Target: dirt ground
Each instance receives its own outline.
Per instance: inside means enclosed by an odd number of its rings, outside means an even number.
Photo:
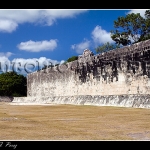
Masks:
[[[0,140],[62,140],[122,140],[150,140],[150,109],[134,108],[113,107],[95,106],[59,105],[12,105],[12,103],[5,103],[1,102],[0,105]]]

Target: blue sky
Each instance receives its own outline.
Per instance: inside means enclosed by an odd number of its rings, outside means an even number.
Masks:
[[[18,72],[22,74],[27,74],[23,69],[23,67],[27,62],[30,67],[31,72],[36,71],[35,67],[29,65],[29,63],[33,63],[37,65],[36,61],[40,62],[40,66],[42,66],[44,61],[49,61],[54,64],[62,63],[70,57],[80,55],[85,49],[89,49],[95,53],[95,48],[100,45],[107,42],[113,43],[113,42],[110,36],[110,30],[114,29],[113,25],[115,20],[120,16],[124,16],[129,13],[140,13],[144,18],[145,9],[133,10],[107,10],[99,9],[101,10],[71,9],[19,9],[0,9],[0,52],[1,72],[5,70],[5,63],[11,64],[9,67],[11,71],[12,62],[14,63],[16,68],[21,67],[22,71],[16,70]]]

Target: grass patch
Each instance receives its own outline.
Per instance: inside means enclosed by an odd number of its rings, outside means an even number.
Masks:
[[[127,108],[121,107],[108,107],[95,106],[73,105],[27,105],[10,105],[7,103],[0,103],[0,126],[1,130],[0,135],[0,140],[141,140],[150,139],[150,121],[149,117],[150,113],[150,109]]]

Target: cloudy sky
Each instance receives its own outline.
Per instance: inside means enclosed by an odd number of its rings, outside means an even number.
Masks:
[[[20,71],[25,65],[30,67],[25,68],[30,70],[29,73],[36,70],[34,66],[40,65],[41,66],[45,63],[50,62],[54,64],[62,63],[70,57],[80,55],[85,49],[89,49],[95,53],[95,48],[100,45],[107,42],[113,43],[110,37],[110,30],[113,30],[113,22],[120,16],[124,16],[129,13],[140,13],[143,17],[146,9],[132,10],[101,10],[71,9],[21,9],[1,9],[0,12],[0,65],[1,73],[6,69],[6,63],[9,69],[13,64],[16,68],[15,72],[16,71],[25,74],[25,72]],[[32,63],[33,65],[28,65]]]

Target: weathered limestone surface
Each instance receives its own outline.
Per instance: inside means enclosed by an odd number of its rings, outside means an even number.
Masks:
[[[133,94],[149,94],[150,92],[150,48],[150,40],[148,41],[142,42],[134,45],[110,51],[106,53],[94,56],[89,50],[85,50],[82,56],[79,56],[78,60],[68,64],[42,70],[32,73],[28,75],[28,96],[62,96],[85,95],[110,95]]]
[[[14,98],[13,103],[31,103],[56,104],[64,104],[81,105],[86,105],[103,106],[110,106],[127,107],[144,108],[150,108],[150,95],[113,95],[101,96],[95,95],[97,96],[85,95],[81,95],[79,96],[51,96],[33,97],[15,97],[15,100]]]
[[[5,96],[0,96],[0,102],[12,102],[13,101],[13,97]]]
[[[83,55],[79,56],[76,61],[61,65],[49,68],[32,73],[27,76],[27,98],[22,99],[22,101],[43,101],[48,100],[48,102],[53,102],[53,100],[58,103],[72,103],[80,104],[80,97],[81,99],[81,103],[85,104],[104,105],[136,106],[143,107],[149,107],[149,99],[147,101],[146,97],[149,98],[150,90],[150,40],[149,40],[107,52],[101,54],[95,55],[88,49],[84,50]],[[13,101],[19,101],[16,97]],[[119,100],[123,97],[123,100]]]

